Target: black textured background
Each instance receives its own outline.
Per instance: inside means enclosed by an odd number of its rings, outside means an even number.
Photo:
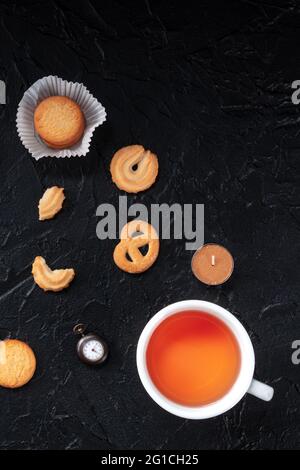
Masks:
[[[36,377],[23,389],[12,391],[0,389],[0,449],[227,449],[300,448],[299,367],[291,363],[291,342],[300,337],[299,314],[299,236],[300,214],[299,183],[300,126],[299,108],[291,103],[291,82],[300,78],[299,41],[300,10],[298,2],[289,0],[273,1],[198,2],[197,10],[186,2],[131,1],[0,1],[0,76],[7,84],[7,104],[0,107],[0,248],[0,333],[28,341],[36,352],[38,363]],[[216,302],[233,312],[247,328],[253,341],[257,359],[256,376],[275,386],[275,397],[269,405],[247,395],[233,410],[220,417],[202,422],[187,421],[168,414],[150,400],[139,381],[135,364],[135,353],[138,337],[147,320],[167,303],[189,298],[197,298]],[[96,207],[103,202],[117,203],[120,193],[111,182],[108,163],[117,148],[132,143],[140,143],[158,153],[160,166],[159,179],[149,191],[129,198],[129,202],[205,203],[205,240],[221,242],[232,251],[237,264],[232,279],[223,287],[207,288],[193,277],[190,268],[191,253],[184,250],[184,241],[163,241],[158,261],[147,273],[133,277],[119,271],[112,262],[113,241],[99,241],[96,237]],[[33,160],[18,139],[15,123],[17,105],[26,89],[36,80],[49,74],[83,83],[106,106],[108,121],[95,132],[90,152],[85,158]],[[72,328],[78,320],[86,322],[107,339],[111,348],[110,361],[101,369],[88,368],[77,360]],[[74,266],[77,276],[69,289],[57,294],[42,292],[33,282],[30,265],[36,255],[43,255],[52,267]],[[44,189],[55,184],[65,186],[66,199],[63,211],[52,221],[38,222],[37,203]]]

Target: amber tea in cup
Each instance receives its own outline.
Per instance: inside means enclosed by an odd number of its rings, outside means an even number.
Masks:
[[[235,382],[240,371],[241,355],[238,342],[233,332],[222,320],[208,313],[196,311],[183,311],[168,317],[159,324],[150,337],[146,352],[146,362],[150,378],[158,390],[168,399],[185,406],[201,406],[215,402],[227,394]]]

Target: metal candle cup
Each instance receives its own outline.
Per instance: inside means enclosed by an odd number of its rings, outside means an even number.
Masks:
[[[222,246],[217,244],[210,243],[203,245],[194,253],[191,264],[193,273],[198,280],[208,285],[220,285],[227,281],[230,278],[234,268],[234,261],[232,256],[228,250]]]

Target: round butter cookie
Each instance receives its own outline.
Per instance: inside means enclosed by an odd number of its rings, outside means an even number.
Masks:
[[[51,96],[40,102],[34,112],[34,124],[36,131],[48,147],[61,149],[71,147],[80,140],[83,134],[85,126],[85,121],[84,116],[78,104],[69,98],[64,96]]]
[[[147,189],[154,184],[158,174],[158,168],[159,168],[157,156],[149,150],[145,150],[143,146],[139,145],[131,145],[118,150],[113,156],[110,167],[113,182],[116,184],[119,189],[124,190],[129,193],[136,193]]]
[[[16,388],[21,387],[27,383],[33,376],[36,369],[36,358],[31,348],[24,342],[14,339],[8,339],[0,342],[0,386],[8,388]]]

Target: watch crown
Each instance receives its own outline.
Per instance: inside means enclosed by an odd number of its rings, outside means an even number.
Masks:
[[[83,335],[86,329],[86,326],[85,325],[80,323],[80,324],[75,325],[73,329],[74,334],[79,335]]]

